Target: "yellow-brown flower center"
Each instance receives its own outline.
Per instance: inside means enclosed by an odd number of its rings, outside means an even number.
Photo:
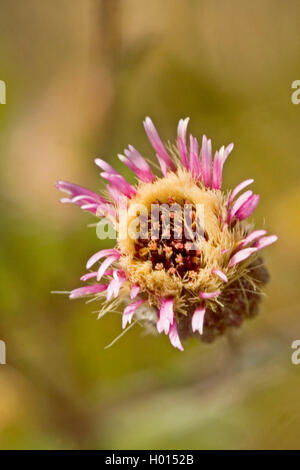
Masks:
[[[226,201],[223,194],[219,191],[204,188],[201,183],[195,182],[189,173],[179,169],[176,173],[170,173],[164,178],[158,179],[153,183],[141,184],[138,188],[136,197],[128,201],[128,228],[136,219],[139,212],[142,217],[139,228],[148,228],[148,233],[135,239],[130,236],[118,238],[118,246],[122,254],[119,262],[131,282],[140,286],[142,291],[148,293],[150,301],[154,304],[157,298],[170,296],[174,297],[177,308],[183,298],[181,292],[193,292],[197,298],[199,291],[215,291],[219,289],[221,280],[211,273],[213,269],[221,269],[226,275],[228,260],[231,252],[241,238],[240,228],[236,227],[233,231],[222,223],[226,216]],[[162,210],[158,220],[154,219],[158,232],[154,238],[150,226],[153,221],[151,210],[152,205],[164,205],[168,207],[175,203],[180,206],[183,219],[182,226],[183,233],[178,237],[176,221],[172,218],[170,209],[170,236],[164,239],[163,234],[165,228]],[[192,232],[197,232],[193,224],[199,205],[203,207],[203,221],[200,217],[202,231],[199,238],[194,246],[190,247],[192,240],[185,232],[184,207],[187,203],[192,209]],[[139,211],[131,210],[135,204]],[[144,214],[142,208],[147,208]]]
[[[197,215],[195,206],[191,204],[189,200],[184,200],[184,208],[176,202],[174,198],[169,197],[168,204],[163,204],[158,199],[153,206],[158,209],[157,213],[145,219],[141,216],[141,221],[139,227],[141,235],[135,242],[135,250],[134,259],[142,261],[151,261],[152,265],[152,269],[159,271],[165,270],[172,275],[186,276],[191,279],[195,277],[198,271],[203,265],[204,262],[201,249],[201,236],[208,238],[207,233],[201,230],[200,224],[197,224]]]

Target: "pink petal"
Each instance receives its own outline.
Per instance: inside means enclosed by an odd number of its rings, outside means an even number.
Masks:
[[[236,213],[236,217],[240,220],[243,220],[251,215],[254,211],[259,203],[260,197],[259,195],[252,195],[240,208]]]
[[[197,139],[190,135],[190,170],[192,174],[196,179],[200,179],[201,173],[201,166],[199,158],[199,153],[198,143]]]
[[[254,248],[246,248],[239,251],[230,258],[229,262],[228,267],[232,267],[237,264],[243,261],[253,254],[253,253],[257,251],[257,248],[253,247]]]
[[[63,198],[59,201],[62,203],[71,203],[75,204],[81,208],[81,209],[86,210],[90,212],[99,217],[101,217],[108,214],[115,218],[115,211],[111,204],[107,202],[107,203],[98,202],[92,203],[89,201],[89,197],[87,196],[78,196],[72,199],[67,198]]]
[[[201,171],[203,179],[204,184],[206,187],[210,187],[211,182],[212,160],[212,151],[211,140],[208,140],[206,136],[204,135],[203,135],[201,151]]]
[[[174,313],[173,311],[174,299],[169,298],[171,299],[162,299],[161,302],[156,326],[159,333],[163,331],[167,334],[168,334],[170,327],[170,326],[173,322],[174,318]]]
[[[123,283],[126,279],[126,275],[124,271],[120,269],[117,269],[113,271],[113,275],[114,279],[118,281],[120,284],[120,281],[123,285]]]
[[[116,282],[115,279],[112,279],[108,285],[108,287],[106,293],[106,298],[108,302],[111,298],[113,294],[114,290],[114,283]]]
[[[73,198],[77,196],[83,196],[81,195],[87,196],[93,200],[101,202],[107,202],[104,198],[97,194],[85,188],[75,184],[64,181],[58,181],[55,186],[58,189],[69,194]]]
[[[134,196],[136,192],[135,188],[127,182],[125,178],[116,170],[104,160],[97,158],[95,161],[96,165],[100,167],[103,171],[101,174],[101,176],[109,181],[114,185],[121,191],[129,197]]]
[[[85,204],[81,205],[81,209],[90,211],[94,213],[98,212],[97,211],[98,206],[97,204],[93,204],[89,203],[90,204]],[[99,212],[102,213],[101,209]]]
[[[83,201],[87,203],[89,201],[91,203],[95,203],[95,198],[91,196],[85,195],[78,195],[74,197],[71,200],[72,203],[75,203]]]
[[[114,220],[116,217],[116,211],[114,207],[110,203],[106,204],[102,203],[103,204],[99,204],[97,207],[96,215],[99,217],[110,215]]]
[[[87,295],[93,294],[97,293],[102,292],[107,289],[107,284],[95,284],[88,286],[82,287],[72,290],[69,296],[70,299],[73,299],[86,296]]]
[[[269,245],[277,241],[278,239],[279,238],[275,235],[271,235],[271,236],[264,237],[260,239],[256,242],[254,246],[258,249],[256,250],[262,250],[260,249],[264,248]]]
[[[109,269],[105,271],[104,276],[113,276],[114,272],[114,270],[113,269]]]
[[[213,163],[212,178],[212,182],[211,187],[215,189],[220,189],[218,181],[222,178],[221,163],[221,162],[224,152],[224,145],[220,150],[215,152]]]
[[[106,259],[101,265],[98,271],[97,276],[97,280],[99,281],[103,276],[107,268],[114,262],[118,259],[119,259],[119,254],[118,256],[114,255],[107,257]]]
[[[141,299],[138,299],[130,304],[124,309],[122,317],[122,327],[123,329],[126,327],[127,323],[131,323],[132,318],[136,310],[144,303],[145,303],[145,300]]]
[[[205,307],[204,305],[202,306],[198,306],[195,310],[192,319],[192,330],[193,332],[198,331],[201,336],[203,332],[204,317],[205,315]]]
[[[160,164],[164,176],[166,176],[169,169],[175,170],[175,166],[172,161],[161,140],[152,121],[149,117],[146,117],[145,121],[143,122],[146,133],[152,145],[156,152],[156,155]]]
[[[180,119],[177,130],[177,142],[179,153],[182,163],[186,169],[189,169],[188,154],[188,152],[186,142],[186,135],[189,118],[185,118],[187,119]]]
[[[90,257],[88,261],[87,260],[86,268],[89,269],[98,261],[102,258],[108,256],[114,255],[120,257],[120,253],[115,249],[103,249],[101,250]]]
[[[98,206],[94,204],[92,205],[86,205],[82,203],[81,204],[77,203],[75,203],[78,206],[82,209],[85,210],[87,210],[95,215],[97,211],[97,208]],[[67,198],[63,198],[59,200],[61,201],[59,202],[64,203],[74,203],[73,201],[72,199]]]
[[[184,349],[180,341],[180,340],[177,329],[176,321],[174,320],[173,324],[170,326],[169,333],[169,338],[172,345],[174,347],[182,351],[184,350]]]
[[[221,270],[215,269],[213,271],[212,269],[212,274],[214,274],[221,278],[224,282],[228,282],[228,279],[226,275]]]
[[[266,230],[258,230],[251,232],[246,238],[239,243],[238,247],[239,249],[251,243],[261,237],[267,233]]]
[[[106,187],[111,197],[116,204],[118,204],[121,197],[124,197],[123,193],[117,188],[115,186],[107,185],[106,186]]]
[[[86,281],[97,276],[97,271],[95,272],[91,272],[86,274],[81,277],[80,276],[80,280],[85,282]],[[103,274],[106,276],[112,276],[114,271],[112,270],[108,270]]]
[[[133,299],[137,296],[140,290],[140,286],[138,284],[134,284],[131,289],[130,294],[130,298]]]
[[[141,181],[146,182],[154,182],[154,176],[147,162],[133,146],[129,145],[128,150],[126,149],[124,150],[125,156],[121,155],[118,155],[119,159],[125,164],[138,176]]]
[[[121,192],[125,195],[130,198],[136,195],[136,191],[134,187],[127,182],[124,177],[118,174],[109,173],[105,172],[102,172],[101,175],[103,178],[109,181],[115,187]]]
[[[238,184],[232,191],[228,200],[228,207],[236,196],[236,195],[246,187],[254,182],[254,179],[248,179]]]
[[[116,170],[109,164],[105,161],[99,158],[97,158],[94,160],[96,165],[101,168],[104,172],[112,174],[121,176],[119,172]]]
[[[216,297],[220,295],[221,291],[209,292],[201,292],[200,290],[199,294],[198,294],[200,298],[205,299],[210,299]]]
[[[212,188],[217,189],[221,189],[222,184],[222,180],[223,166],[227,158],[231,152],[234,146],[234,144],[232,143],[225,148],[227,149],[224,149],[224,145],[219,151],[220,152],[216,152],[214,159],[213,169]]]
[[[249,190],[244,193],[236,200],[231,208],[228,212],[228,217],[227,222],[230,223],[237,212],[243,205],[246,201],[247,201],[252,197],[253,193],[253,192]]]
[[[60,190],[67,193],[72,198],[62,198],[61,201],[63,203],[72,203],[77,205],[83,209],[88,211],[99,216],[103,214],[109,213],[114,216],[114,209],[105,198],[83,187],[70,183],[63,181],[58,181],[55,186]]]
[[[126,279],[124,272],[119,270],[115,270],[113,274],[114,277],[110,282],[107,289],[107,300],[109,301],[114,294],[115,299],[119,294],[120,289]]]
[[[97,276],[97,272],[90,272],[86,274],[81,277],[80,276],[80,280],[85,282],[86,281],[92,278],[95,278]]]

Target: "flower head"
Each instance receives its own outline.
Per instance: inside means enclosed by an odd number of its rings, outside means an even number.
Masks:
[[[187,145],[187,127],[189,118],[179,121],[176,146],[166,148],[151,120],[148,116],[144,122],[144,128],[154,150],[163,176],[156,176],[147,161],[131,144],[119,158],[137,177],[137,185],[131,185],[123,176],[102,159],[95,159],[96,165],[102,169],[101,176],[108,181],[106,197],[70,183],[59,181],[56,186],[70,196],[60,201],[74,203],[83,209],[112,224],[116,234],[116,247],[109,249],[103,249],[92,255],[86,265],[88,272],[81,277],[81,281],[92,283],[71,291],[70,298],[74,298],[93,295],[103,302],[100,316],[123,304],[122,327],[126,328],[134,319],[160,333],[167,334],[173,347],[183,350],[182,339],[195,335],[204,341],[211,341],[230,327],[240,326],[244,319],[255,315],[261,296],[261,286],[268,281],[268,273],[258,252],[278,239],[275,235],[266,236],[266,230],[253,230],[246,220],[253,212],[259,202],[259,197],[248,188],[254,180],[248,179],[239,184],[230,192],[222,190],[223,165],[233,149],[233,144],[223,147],[213,155],[211,140],[203,135],[201,148],[192,134]]]

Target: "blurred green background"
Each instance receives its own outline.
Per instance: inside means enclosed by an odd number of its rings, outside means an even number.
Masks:
[[[0,78],[7,84],[7,105],[0,105],[0,190],[1,194],[0,337],[7,344],[7,365],[0,365],[0,448],[5,449],[113,449],[205,449],[300,448],[300,367],[291,363],[291,342],[300,338],[299,237],[300,106],[291,103],[291,83],[300,77],[300,5],[299,1],[257,0],[209,0],[27,0],[23,2],[0,0]],[[209,346],[190,340],[182,354],[171,347],[166,337],[145,336],[140,328],[133,329],[109,350],[103,348],[121,332],[120,316],[112,314],[97,322],[93,304],[49,293],[53,290],[69,290],[80,285],[79,278],[84,272],[87,258],[102,247],[94,228],[88,227],[94,218],[73,206],[59,205],[60,195],[53,185],[58,178],[72,181],[95,190],[104,188],[93,160],[96,156],[104,158],[120,169],[116,154],[132,143],[145,155],[152,155],[141,122],[147,114],[153,118],[164,140],[174,140],[179,117],[191,116],[190,130],[199,137],[204,133],[212,138],[215,149],[234,140],[235,149],[225,167],[224,187],[229,188],[249,177],[255,178],[255,191],[261,194],[261,202],[255,214],[256,225],[280,236],[277,244],[265,250],[264,256],[272,277],[259,316],[246,324],[230,339],[222,338]]]

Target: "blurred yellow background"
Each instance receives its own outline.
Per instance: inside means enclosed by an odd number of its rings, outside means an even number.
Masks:
[[[300,338],[299,235],[300,106],[291,103],[291,83],[300,77],[300,5],[299,1],[259,0],[209,0],[27,0],[23,2],[0,1],[0,78],[7,84],[7,103],[0,106],[1,196],[0,337],[7,345],[7,365],[0,365],[0,449],[113,449],[205,449],[300,448],[300,367],[291,363],[291,342]],[[245,324],[230,340],[222,338],[209,346],[190,340],[183,354],[172,348],[164,336],[145,336],[140,328],[133,329],[109,350],[103,348],[121,332],[120,316],[112,314],[97,321],[93,305],[51,294],[51,290],[69,290],[79,286],[87,258],[103,246],[90,225],[95,219],[76,207],[59,204],[60,195],[54,187],[55,180],[66,179],[98,191],[104,186],[93,161],[96,156],[104,158],[121,170],[116,154],[132,143],[145,155],[152,155],[141,121],[147,115],[151,116],[164,140],[175,140],[178,118],[190,116],[193,135],[200,137],[204,133],[212,138],[215,149],[234,140],[235,148],[224,171],[224,187],[229,188],[249,177],[255,178],[255,189],[262,197],[254,217],[256,224],[279,236],[278,242],[263,253],[271,276],[259,317]]]

